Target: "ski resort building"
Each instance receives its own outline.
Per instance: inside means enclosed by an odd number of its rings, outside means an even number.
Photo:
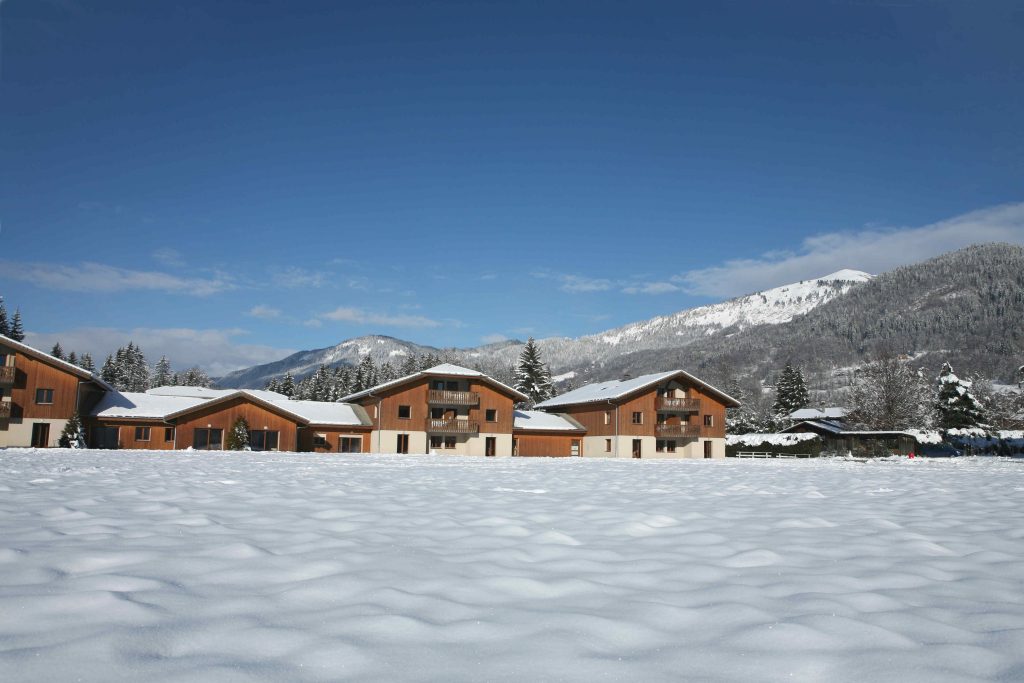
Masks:
[[[142,392],[118,392],[85,369],[0,336],[0,447],[53,447],[75,411],[82,417],[88,445],[94,448],[162,450],[217,450],[225,448],[228,435],[240,417],[246,419],[251,450],[347,453],[421,453],[488,456],[553,457],[724,458],[725,409],[739,402],[689,374],[677,371],[588,385],[539,404],[536,410],[517,410],[515,405],[529,400],[526,395],[478,371],[445,363],[345,397],[342,403],[294,400],[272,391],[166,386]]]
[[[540,403],[535,407],[544,411],[558,411],[581,425],[586,430],[582,440],[582,456],[589,457],[634,458],[725,458],[725,417],[727,408],[741,405],[737,400],[684,371],[677,370],[668,372],[587,385]]]
[[[55,447],[67,422],[77,412],[84,416],[112,388],[86,370],[7,337],[0,335],[0,447]]]

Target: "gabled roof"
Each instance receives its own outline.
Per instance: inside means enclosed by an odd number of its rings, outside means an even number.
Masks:
[[[292,401],[269,401],[248,390],[235,390],[216,398],[208,399],[166,415],[166,419],[172,419],[199,409],[203,409],[224,403],[237,398],[243,398],[269,410],[286,416],[302,424],[308,424],[308,419],[286,405]]]
[[[628,379],[589,384],[538,404],[534,407],[546,409],[555,407],[620,400],[636,393],[674,378],[683,377],[699,385],[704,389],[716,395],[729,405],[739,406],[740,402],[709,384],[682,370],[675,370],[666,372],[645,375]]]
[[[847,416],[847,409],[839,407],[827,407],[820,410],[813,408],[804,408],[794,411],[788,415],[789,419],[796,420],[831,419],[841,419]]]
[[[840,422],[833,420],[815,419],[817,420],[803,420],[781,431],[780,433],[787,433],[792,432],[802,426],[809,426],[815,428],[834,434],[840,434],[846,429],[846,425]]]
[[[148,389],[147,394],[163,396],[178,396],[208,399],[219,398],[237,392],[237,389],[219,389],[191,386],[167,385]],[[269,401],[288,400],[286,395],[266,390],[248,389],[244,391]]]
[[[586,432],[585,427],[577,421],[568,415],[532,410],[516,410],[514,414],[514,430],[562,431]]]
[[[195,406],[207,403],[208,399],[189,397],[152,395],[147,392],[121,392],[111,391],[106,393],[92,410],[90,415],[99,418],[165,419],[169,414],[182,411]]]
[[[23,343],[14,340],[6,336],[0,335],[0,343],[43,362],[68,372],[84,380],[91,381],[108,390],[114,390],[111,386],[96,375],[74,364],[41,351]]]
[[[498,381],[479,371],[448,363],[444,363],[373,387],[344,397],[340,400],[347,402],[360,399],[425,377],[447,376],[474,377],[500,389],[522,401],[529,400],[526,395]]]

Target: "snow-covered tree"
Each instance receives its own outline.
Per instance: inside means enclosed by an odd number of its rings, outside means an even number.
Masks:
[[[289,397],[293,397],[295,392],[295,384],[294,379],[290,372],[286,372],[286,373],[280,384],[278,391],[282,394]]]
[[[58,440],[58,445],[63,448],[71,448],[78,449],[86,447],[86,443],[83,424],[76,410],[68,421],[65,426]]]
[[[1024,428],[1024,393],[1013,390],[1010,386],[999,390],[990,380],[979,377],[972,377],[972,390],[978,401],[984,407],[985,417],[985,422],[994,429],[1001,430],[1018,430]]]
[[[809,393],[804,379],[801,370],[787,363],[776,384],[776,399],[772,409],[779,418],[785,418],[794,411],[806,407],[809,403]]]
[[[515,389],[527,395],[532,406],[551,397],[553,392],[550,371],[542,360],[534,338],[530,337],[521,352],[515,378]]]
[[[225,446],[227,450],[250,450],[249,433],[249,426],[244,417],[239,417],[236,421],[227,435]]]
[[[100,372],[100,376],[102,380],[116,388],[118,382],[116,362],[112,354],[109,353],[101,368]]]
[[[280,384],[277,378],[272,377],[265,384],[264,388],[266,391],[279,392],[280,388]]]
[[[92,373],[95,373],[95,366],[92,358],[89,353],[83,353],[80,359],[79,364],[82,368]]]
[[[406,376],[414,374],[420,370],[420,358],[415,354],[409,353],[404,359],[400,368],[400,376]]]
[[[855,372],[851,396],[849,420],[862,427],[877,430],[927,429],[932,425],[930,394],[927,383],[921,371],[912,367],[905,361],[894,355],[885,354],[878,357]]]
[[[59,342],[56,342],[52,348],[50,355],[56,358],[61,360],[65,360],[64,350]]]
[[[162,355],[154,367],[153,375],[150,382],[152,387],[158,387],[170,385],[174,382],[174,375],[172,371],[170,362],[166,355]]]
[[[371,356],[368,354],[362,357],[356,369],[354,383],[353,391],[358,392],[374,387],[378,384],[377,377],[377,368]]]
[[[75,351],[72,350],[67,356],[66,360],[70,363],[75,365],[79,365],[79,359]]]
[[[213,382],[206,372],[197,366],[193,366],[176,375],[175,378],[175,383],[180,386],[204,387],[208,388],[212,386]]]
[[[953,371],[951,365],[947,362],[943,366],[938,379],[938,388],[936,393],[935,408],[937,426],[943,429],[975,427],[981,425],[984,420],[983,408],[971,391],[972,382],[958,377]]]
[[[0,335],[6,336],[10,337],[11,330],[6,307],[2,298],[0,296]]]
[[[7,336],[12,339],[19,342],[23,342],[25,337],[20,309],[17,309],[11,321],[9,334]]]

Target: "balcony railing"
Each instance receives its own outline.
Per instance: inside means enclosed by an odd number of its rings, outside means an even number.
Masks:
[[[701,426],[697,425],[679,424],[667,424],[663,423],[656,425],[656,435],[666,437],[696,438],[701,435]]]
[[[13,366],[0,366],[0,385],[10,385],[14,384],[16,368]]]
[[[10,418],[11,414],[11,402],[4,401],[0,401],[0,420],[5,420]]]
[[[462,406],[475,406],[479,404],[480,396],[478,392],[445,390],[428,390],[428,403],[433,404],[453,405]]]
[[[432,433],[457,434],[477,434],[479,431],[479,424],[475,421],[446,418],[426,418],[425,431]]]
[[[657,410],[664,411],[699,412],[701,408],[701,399],[697,398],[680,398],[658,397],[657,402]]]

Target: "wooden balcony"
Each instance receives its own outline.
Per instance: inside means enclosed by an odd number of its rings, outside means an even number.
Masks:
[[[436,404],[458,406],[475,406],[479,405],[480,399],[479,393],[466,391],[438,390],[428,390],[428,404]]]
[[[12,403],[7,401],[0,401],[0,420],[6,420],[10,418],[11,414]]]
[[[697,438],[701,436],[701,425],[677,424],[668,424],[663,423],[655,425],[656,436],[664,437]]]
[[[441,434],[477,434],[479,431],[479,426],[477,422],[468,420],[445,418],[427,418],[425,422],[425,431],[430,433]]]
[[[673,398],[657,396],[656,408],[658,411],[671,412],[699,412],[701,408],[701,399],[697,398]]]
[[[0,366],[0,386],[9,386],[13,385],[15,378],[16,368],[13,366]]]

